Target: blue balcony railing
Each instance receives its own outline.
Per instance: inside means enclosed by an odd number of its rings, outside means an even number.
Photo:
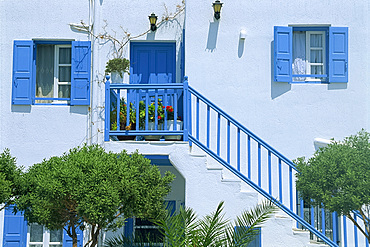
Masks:
[[[188,140],[188,125],[187,106],[186,102],[188,91],[188,83],[186,79],[183,83],[159,84],[112,84],[108,75],[105,85],[105,105],[106,109],[105,114],[105,141],[109,141],[109,139],[118,140],[136,139],[137,140]]]

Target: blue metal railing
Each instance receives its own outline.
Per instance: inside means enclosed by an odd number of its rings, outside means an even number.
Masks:
[[[166,136],[180,136],[184,141],[188,141],[188,113],[186,100],[188,97],[188,85],[186,80],[184,83],[154,84],[111,84],[109,80],[110,76],[106,76],[105,91],[105,141],[109,141],[110,138],[120,136],[157,136],[166,138]]]
[[[368,246],[367,240],[359,245],[359,232],[354,224],[346,216],[338,217],[337,213],[331,213],[330,219],[326,219],[327,214],[324,209],[318,209],[315,217],[314,209],[305,207],[303,200],[298,199],[293,178],[298,171],[294,163],[249,130],[194,89],[188,85],[188,79],[186,76],[183,84],[110,84],[108,77],[106,84],[106,113],[105,140],[108,141],[110,136],[131,135],[182,135],[184,141],[189,141],[189,145],[195,144],[201,149],[262,195],[273,202],[283,211],[296,221],[299,228],[307,229],[315,236],[314,240],[322,241],[333,247],[341,246],[346,247],[348,242],[353,242],[353,246]],[[145,117],[141,119],[142,123],[135,121],[135,130],[126,130],[118,124],[117,129],[112,131],[110,115],[112,102],[118,112],[121,101],[121,90],[125,90],[129,99],[126,104],[126,112],[134,112],[134,118],[140,119],[140,113],[134,109],[140,109],[140,101],[144,102],[142,112],[145,112]],[[166,125],[167,118],[166,114],[161,128],[157,120],[159,103],[157,99],[161,99],[165,108],[171,101],[176,116],[181,112],[183,116],[183,129],[179,130],[175,129],[170,131],[162,128]],[[155,110],[154,116],[155,120],[153,129],[148,129],[149,119],[149,110],[148,105],[154,102]],[[361,223],[362,217],[354,212],[354,218]],[[183,96],[181,100],[183,106],[179,106],[180,99],[175,103],[173,99],[179,99],[179,95]],[[127,114],[126,127],[130,122],[130,114]],[[116,119],[117,124],[119,120],[118,113]],[[304,212],[308,212],[308,216],[304,216]],[[173,101],[166,99],[171,97]]]
[[[262,195],[273,202],[283,211],[295,220],[297,224],[302,226],[316,236],[318,241],[322,241],[330,246],[347,246],[347,241],[349,232],[346,225],[351,224],[353,225],[353,233],[351,237],[354,241],[354,246],[359,247],[358,239],[359,235],[357,228],[354,224],[347,222],[345,218],[342,222],[336,213],[331,213],[331,229],[328,229],[324,209],[319,212],[321,221],[319,225],[313,218],[313,211],[311,211],[311,216],[307,222],[304,218],[304,201],[298,199],[293,178],[298,171],[295,164],[238,122],[194,89],[189,86],[189,97],[188,102],[190,111],[189,120],[193,116],[194,118],[189,127],[189,141],[195,144],[210,156]],[[365,238],[366,243],[363,246],[369,247]],[[337,230],[343,227],[343,231]],[[211,121],[213,115],[214,121]]]

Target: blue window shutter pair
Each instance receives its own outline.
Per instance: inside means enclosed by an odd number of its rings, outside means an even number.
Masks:
[[[17,214],[13,215],[13,210],[14,206],[10,206],[5,209],[4,222],[3,247],[26,247],[27,243],[27,223],[24,218],[21,212],[17,212]]]
[[[329,82],[348,82],[348,27],[329,27],[329,44],[328,70]],[[292,44],[293,32],[293,27],[275,26],[274,29],[274,80],[277,82],[292,82],[292,60],[293,48]]]
[[[27,105],[32,104],[35,96],[35,86],[36,82],[35,73],[36,68],[35,45],[33,41],[27,40],[24,41],[16,40],[14,41],[13,58],[13,71],[12,94],[12,104],[19,105]],[[90,41],[74,41],[72,44],[72,58],[71,65],[72,63],[71,88],[71,105],[90,105],[90,83],[91,45]]]

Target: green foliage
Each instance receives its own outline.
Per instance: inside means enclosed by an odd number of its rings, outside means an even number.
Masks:
[[[356,135],[345,138],[343,142],[335,142],[317,151],[314,156],[306,161],[303,157],[296,160],[298,170],[297,177],[297,188],[300,192],[301,197],[309,202],[308,198],[315,199],[311,204],[318,205],[324,204],[326,209],[343,214],[347,214],[351,211],[360,209],[363,205],[370,205],[370,134],[362,130]]]
[[[109,60],[106,65],[106,69],[105,72],[108,73],[115,72],[119,73],[121,77],[123,77],[123,73],[128,73],[129,75],[129,67],[130,63],[128,59],[124,58],[115,58],[110,60]]]
[[[296,187],[299,192],[300,196],[305,202],[314,206],[322,205],[330,211],[334,211],[346,216],[353,221],[353,218],[350,213],[354,210],[358,210],[361,214],[363,218],[369,219],[368,211],[370,203],[370,134],[363,130],[354,135],[346,138],[341,142],[334,142],[326,147],[320,149],[309,159],[299,158],[295,161],[298,169]],[[370,243],[370,237],[365,230],[359,227],[360,231],[367,237]],[[368,233],[370,228],[369,220],[366,225]]]
[[[197,219],[196,213],[190,208],[181,208],[178,214],[172,215],[169,210],[165,217],[155,221],[164,237],[163,247],[176,247],[180,246],[185,247],[246,247],[254,238],[258,233],[257,227],[261,226],[275,211],[276,207],[270,202],[265,202],[248,211],[244,211],[232,224],[229,220],[224,218],[223,209],[224,202],[221,202],[213,213],[205,216],[201,219]],[[108,239],[104,244],[107,247],[120,247],[133,246],[132,238],[126,238],[122,235]],[[234,226],[238,226],[236,232]]]
[[[136,152],[130,155],[123,151],[118,154],[110,152],[108,153],[99,145],[85,146],[72,149],[59,157],[53,157],[31,167],[25,175],[23,182],[23,195],[17,202],[18,209],[25,211],[25,216],[30,223],[35,222],[44,225],[51,230],[65,228],[73,239],[75,237],[74,226],[84,227],[84,223],[90,224],[93,228],[92,241],[92,247],[96,244],[98,235],[101,230],[109,228],[114,229],[122,223],[124,218],[135,216],[143,218],[156,218],[163,213],[163,199],[170,190],[170,184],[174,177],[171,173],[167,173],[162,177],[157,167],[151,165],[149,160]],[[120,216],[121,220],[115,220]]]
[[[18,196],[19,192],[19,181],[22,173],[22,169],[17,167],[15,158],[10,155],[10,151],[6,148],[3,153],[0,154],[0,204],[4,203],[7,204],[13,204],[13,198]]]

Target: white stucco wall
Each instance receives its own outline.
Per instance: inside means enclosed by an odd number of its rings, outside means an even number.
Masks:
[[[88,35],[73,32],[67,24],[78,22],[82,19],[89,19],[89,1],[66,1],[62,3],[58,1],[42,1],[37,2],[21,1],[0,1],[0,45],[1,49],[0,68],[1,75],[0,92],[0,138],[0,149],[9,148],[13,156],[17,157],[18,164],[28,166],[54,155],[59,155],[71,148],[87,141],[88,106],[56,106],[48,105],[16,106],[11,104],[13,49],[13,40],[28,40],[40,38],[88,40]]]
[[[369,1],[306,1],[302,0],[294,1],[224,1],[219,22],[214,20],[211,2],[205,1],[187,0],[186,33],[186,73],[189,77],[189,84],[240,122],[289,158],[295,158],[299,156],[310,156],[314,151],[314,138],[341,139],[345,136],[354,134],[362,128],[369,128],[369,71],[367,62],[369,55]],[[303,85],[273,82],[273,26],[287,26],[291,24],[329,24],[333,26],[349,27],[349,82],[345,84],[311,84]],[[239,31],[244,28],[247,34],[244,42],[239,39]]]

